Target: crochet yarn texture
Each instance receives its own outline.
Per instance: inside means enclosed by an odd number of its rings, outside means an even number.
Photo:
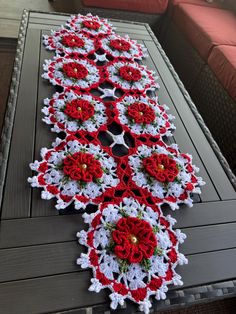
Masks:
[[[192,193],[200,194],[204,180],[196,175],[199,169],[192,164],[192,157],[180,151],[177,144],[169,141],[175,128],[172,115],[167,113],[169,107],[160,103],[156,93],[159,87],[155,73],[142,64],[142,60],[147,57],[147,48],[126,36],[122,37],[116,34],[110,22],[90,14],[84,16],[80,14],[69,18],[65,25],[43,37],[45,48],[56,53],[51,60],[45,60],[42,77],[61,90],[43,101],[43,120],[58,136],[50,148],[41,148],[41,159],[29,164],[35,175],[28,179],[31,186],[43,189],[40,196],[44,199],[56,199],[56,209],[60,211],[72,206],[78,213],[83,212],[84,221],[88,228],[78,232],[79,243],[87,248],[76,261],[81,268],[92,268],[92,275],[89,291],[98,292],[106,287],[110,289],[111,308],[115,309],[128,299],[139,304],[139,308],[147,314],[151,307],[150,297],[154,296],[157,300],[165,299],[169,284],[182,285],[182,280],[175,270],[176,266],[186,264],[188,260],[179,251],[179,246],[186,237],[179,229],[172,229],[176,221],[169,215],[165,217],[162,211],[162,205],[166,204],[173,210],[178,209],[180,204],[193,205]],[[92,203],[96,208],[95,212],[87,211]]]

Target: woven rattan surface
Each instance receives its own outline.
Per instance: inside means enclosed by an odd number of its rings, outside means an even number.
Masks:
[[[216,140],[224,155],[228,161],[232,170],[236,173],[236,106],[235,102],[224,89],[207,64],[205,66],[195,83],[191,93],[193,99],[197,105],[199,111],[204,119],[205,122],[211,131],[213,136]]]
[[[181,79],[185,85],[204,120],[204,121],[228,162],[231,168],[235,173],[236,169],[236,106],[235,101],[231,98],[227,92],[206,63],[203,60],[198,53],[184,37],[173,22],[166,22],[166,28],[162,37],[163,46]]]
[[[189,44],[186,39],[182,36],[177,28],[170,20],[166,18],[167,19],[165,27],[163,31],[164,34],[163,39],[161,42],[164,50],[165,50],[175,69],[178,74],[183,81],[186,89],[189,91],[192,89],[205,63],[194,49],[189,49]]]

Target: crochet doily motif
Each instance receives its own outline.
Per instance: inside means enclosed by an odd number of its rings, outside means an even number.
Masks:
[[[52,99],[45,99],[44,101],[45,107],[41,110],[45,115],[43,121],[54,126],[51,129],[52,131],[57,132],[65,131],[68,133],[73,133],[79,130],[83,130],[89,132],[94,132],[98,130],[101,126],[107,123],[106,107],[104,103],[91,95],[91,94],[73,92],[72,90],[69,90],[64,93],[55,93]]]
[[[122,37],[116,34],[112,34],[112,35],[103,38],[98,41],[98,44],[101,49],[105,52],[107,56],[110,56],[114,58],[121,58],[133,60],[133,59],[140,60],[148,55],[146,53],[147,49],[145,47],[139,44],[134,40],[130,39],[128,35]]]
[[[93,16],[92,14],[88,14],[85,16],[79,14],[75,16],[71,16],[66,24],[68,28],[76,32],[79,32],[87,34],[91,36],[92,37],[99,37],[106,36],[113,33],[114,32],[114,28],[111,23],[108,22],[107,19],[101,19],[97,16]]]
[[[52,60],[46,60],[43,68],[45,72],[42,77],[49,80],[53,85],[57,85],[61,86],[65,88],[69,88],[77,90],[81,90],[85,91],[98,86],[102,78],[101,69],[97,67],[93,61],[86,59],[72,57],[71,55],[64,57],[56,57]]]
[[[56,210],[75,210],[86,212],[82,215],[89,229],[78,232],[79,242],[87,248],[77,261],[82,268],[92,268],[93,274],[89,290],[97,292],[104,288],[110,288],[111,307],[114,309],[128,299],[139,304],[141,310],[147,314],[151,306],[149,297],[153,295],[157,300],[165,298],[168,284],[182,285],[181,279],[174,269],[188,261],[179,251],[179,243],[184,242],[185,236],[180,230],[172,230],[175,220],[170,216],[164,217],[161,208],[166,204],[173,210],[178,209],[180,204],[193,205],[192,194],[200,194],[200,188],[204,183],[201,177],[195,176],[199,169],[192,164],[192,157],[180,151],[177,144],[170,144],[169,138],[174,130],[173,117],[165,104],[160,104],[156,93],[159,87],[155,73],[142,64],[142,60],[147,56],[147,48],[126,36],[122,37],[116,34],[111,24],[106,20],[90,14],[84,16],[80,14],[69,18],[65,25],[43,37],[43,42],[47,50],[56,52],[52,60],[45,60],[43,77],[56,87],[57,92],[44,100],[43,121],[51,127],[51,131],[59,134],[51,148],[41,148],[41,159],[29,164],[35,175],[28,179],[31,186],[41,188],[43,199],[56,199]],[[91,214],[91,207],[97,212]]]
[[[175,271],[176,266],[187,263],[187,259],[178,251],[179,243],[183,242],[186,236],[178,229],[174,231],[172,228],[175,222],[170,216],[164,217],[158,207],[151,207],[140,204],[132,198],[124,198],[121,204],[101,204],[99,210],[92,214],[83,214],[84,220],[89,226],[88,230],[78,231],[79,243],[87,247],[87,253],[82,253],[77,262],[82,268],[92,268],[93,272],[93,276],[89,290],[99,292],[101,289],[108,288],[112,291],[110,295],[112,309],[116,309],[118,304],[123,305],[126,298],[138,303],[141,311],[148,313],[151,306],[149,298],[153,294],[157,300],[165,299],[169,284],[182,285],[181,277]]]
[[[162,106],[159,105],[157,98],[150,99],[150,98],[144,95],[136,95],[134,96],[126,96],[121,100],[116,103],[117,114],[117,118],[124,128],[130,129],[130,131],[138,135],[144,134],[154,136],[172,136],[172,131],[176,128],[171,121],[175,118],[171,114],[167,115],[166,110],[170,109],[166,105]]]
[[[123,89],[125,92],[132,91],[140,92],[155,91],[159,86],[155,81],[156,77],[154,77],[154,72],[147,69],[146,66],[139,65],[138,63],[129,61],[114,61],[110,63],[112,64],[108,64],[106,68],[107,72],[108,81],[112,83],[115,87]]]
[[[95,44],[93,39],[89,38],[86,34],[82,34],[76,33],[63,27],[57,31],[52,31],[52,33],[50,36],[46,35],[43,36],[43,42],[47,49],[51,50],[55,50],[57,54],[64,53],[68,54],[77,53],[82,55],[86,55],[95,51]]]
[[[173,210],[178,209],[180,203],[184,203],[191,207],[192,203],[191,193],[201,194],[199,186],[204,184],[201,177],[198,177],[194,174],[200,170],[196,166],[192,165],[192,157],[187,154],[180,153],[176,144],[173,144],[169,146],[165,145],[162,141],[158,145],[151,147],[144,145],[138,147],[137,154],[129,155],[129,164],[133,171],[132,176],[133,180],[138,186],[148,190],[154,197],[159,204],[168,203]]]
[[[57,137],[52,149],[42,148],[41,153],[42,161],[36,161],[30,165],[31,169],[39,173],[38,175],[28,179],[33,187],[39,187],[43,188],[41,196],[44,199],[58,198],[56,208],[62,210],[74,202],[74,207],[79,210],[84,209],[88,203],[96,202],[96,198],[108,189],[116,186],[119,182],[116,172],[117,165],[113,158],[110,156],[99,147],[92,144],[82,144],[77,140],[61,140]]]

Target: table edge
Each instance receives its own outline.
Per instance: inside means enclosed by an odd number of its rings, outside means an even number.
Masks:
[[[23,10],[19,33],[12,77],[9,96],[7,105],[1,137],[0,152],[0,162],[1,166],[0,173],[0,204],[2,201],[4,186],[12,134],[20,79],[23,54],[29,17],[31,12],[36,13],[44,13],[48,14],[70,16],[70,14],[58,12],[48,12],[33,10]],[[156,302],[162,302],[161,307],[166,308],[167,305],[171,307],[175,305],[183,305],[204,302],[221,298],[232,297],[236,295],[236,280],[231,280],[222,282],[214,283],[207,285],[196,286],[191,288],[181,289],[169,291],[165,300]],[[142,23],[117,19],[108,19],[111,21],[128,22],[134,24],[145,26],[169,69],[202,130],[219,160],[234,188],[236,188],[236,178],[232,172],[226,160],[222,154],[218,146],[204,122],[195,105],[192,101],[188,93],[161,46],[150,27],[147,23]],[[154,308],[160,308],[154,305]],[[169,293],[171,296],[167,297]]]
[[[29,16],[29,11],[23,10],[21,21],[19,28],[19,33],[17,43],[16,53],[14,61],[12,76],[11,81],[4,119],[1,136],[0,147],[0,167],[1,165],[0,174],[0,204],[2,204],[2,200],[5,182],[8,161],[14,122],[16,105],[18,96],[18,92],[20,80],[22,64],[24,47],[26,38],[26,34]]]

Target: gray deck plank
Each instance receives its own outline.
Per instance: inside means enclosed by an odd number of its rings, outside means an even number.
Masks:
[[[0,284],[0,299],[1,309],[4,314],[46,313],[53,312],[80,307],[85,307],[108,302],[108,295],[104,290],[99,293],[91,293],[87,291],[91,277],[89,271],[83,271],[64,274],[38,278],[5,283]],[[216,279],[220,281],[233,278],[235,274],[235,269],[234,265],[231,261],[236,259],[236,249],[227,250],[189,256],[189,264],[183,267],[179,267],[178,272],[184,277],[184,287],[197,286],[215,281]],[[14,302],[12,302],[12,296],[14,296]],[[193,275],[197,273],[197,278]]]
[[[236,223],[227,223],[229,224],[224,224],[192,228],[182,229],[183,232],[187,235],[187,239],[185,240],[184,244],[180,246],[181,253],[189,255],[190,254],[197,254],[212,251],[222,250],[229,249],[236,247],[236,241],[235,243],[236,235]]]
[[[93,293],[87,291],[89,285],[90,277],[88,270],[87,272],[75,273],[45,277],[41,278],[14,282],[10,283],[0,284],[0,297],[1,311],[5,314],[24,314],[28,313],[32,314],[47,313],[64,310],[77,307],[84,307],[103,302],[108,299],[105,291],[101,291],[99,294]],[[12,302],[12,298],[14,295],[14,302]]]
[[[1,235],[0,238],[0,249],[6,248],[26,246],[42,244],[59,242],[66,241],[71,241],[75,239],[76,232],[81,228],[82,219],[81,215],[59,215],[61,216],[49,217],[45,217],[26,219],[4,220],[0,222]]]
[[[5,249],[0,250],[0,282],[40,277],[44,276],[77,271],[79,270],[75,263],[81,252],[85,251],[84,247],[78,244],[75,240],[75,233],[72,241],[57,243]],[[185,229],[181,230],[187,235],[187,238],[183,245],[180,246],[180,251],[188,256],[192,254],[197,255],[208,252],[230,249],[235,248],[236,228],[236,223],[232,223],[230,224],[225,224]],[[86,226],[82,224],[77,227],[77,231],[82,229]],[[217,275],[216,273],[215,276],[216,280],[218,280]],[[188,279],[186,275],[185,280]]]
[[[41,42],[42,38],[41,31],[36,39],[39,43],[39,49],[40,53],[39,58],[39,63],[38,86],[37,110],[36,123],[35,149],[34,155],[34,159],[38,160],[41,159],[40,155],[40,151],[42,147],[46,147],[50,148],[53,141],[55,141],[57,134],[50,131],[50,126],[46,125],[42,120],[44,116],[41,110],[43,107],[43,100],[46,98],[51,98],[53,94],[56,90],[48,81],[41,78],[43,71],[43,66],[44,60],[52,58],[53,54],[52,52],[47,51]],[[55,201],[51,200],[47,201],[41,199],[41,189],[33,189],[32,194],[31,217],[44,216],[53,216],[58,215],[58,211],[55,208]]]
[[[0,266],[1,270],[0,275],[0,282],[10,281],[44,276],[77,271],[80,269],[76,264],[76,260],[84,248],[78,245],[76,241],[70,242],[42,245],[0,250]]]
[[[157,66],[157,72],[159,67],[161,70],[161,76],[165,84],[166,89],[171,93],[171,97],[176,105],[176,109],[181,117],[182,122],[185,126],[196,148],[201,155],[202,160],[206,166],[207,170],[211,177],[220,196],[223,200],[235,198],[235,191],[231,183],[228,179],[226,173],[225,173],[211,147],[192,113],[192,112],[185,100],[184,97],[166,64],[164,60],[153,42],[146,42],[145,44],[154,62]],[[205,192],[206,193],[204,188],[203,190],[203,196]],[[176,126],[178,129],[179,127],[177,124]]]
[[[0,248],[7,248],[43,244],[74,240],[77,231],[84,227],[83,220],[80,213],[76,215],[64,215],[57,216],[26,219],[4,220],[0,222],[1,231],[0,244]],[[224,202],[213,202],[196,204],[191,208],[186,207],[174,212],[168,210],[164,210],[165,215],[170,214],[177,219],[176,228],[192,228],[210,225],[224,224],[236,222],[236,201],[226,201]]]
[[[184,283],[183,287],[185,288],[187,287],[208,284],[215,282],[226,281],[235,278],[235,263],[231,262],[236,260],[236,249],[232,249],[228,250],[224,250],[206,253],[193,255],[188,256],[189,263],[183,267],[179,266],[176,271],[182,276]]]
[[[38,65],[39,43],[33,40],[39,32],[38,30],[28,30],[24,55],[18,98],[13,132],[6,181],[2,211],[2,219],[11,218],[28,217],[30,213],[31,190],[27,182],[27,177],[32,175],[27,163],[31,162],[33,154],[34,139],[35,121],[36,99],[37,95]]]
[[[212,202],[204,203],[194,204],[194,206],[190,208],[185,205],[180,207],[180,210],[172,211],[168,209],[163,211],[163,215],[170,215],[177,220],[175,227],[181,228],[208,225],[224,223],[232,222],[236,222],[236,199],[231,201]]]

